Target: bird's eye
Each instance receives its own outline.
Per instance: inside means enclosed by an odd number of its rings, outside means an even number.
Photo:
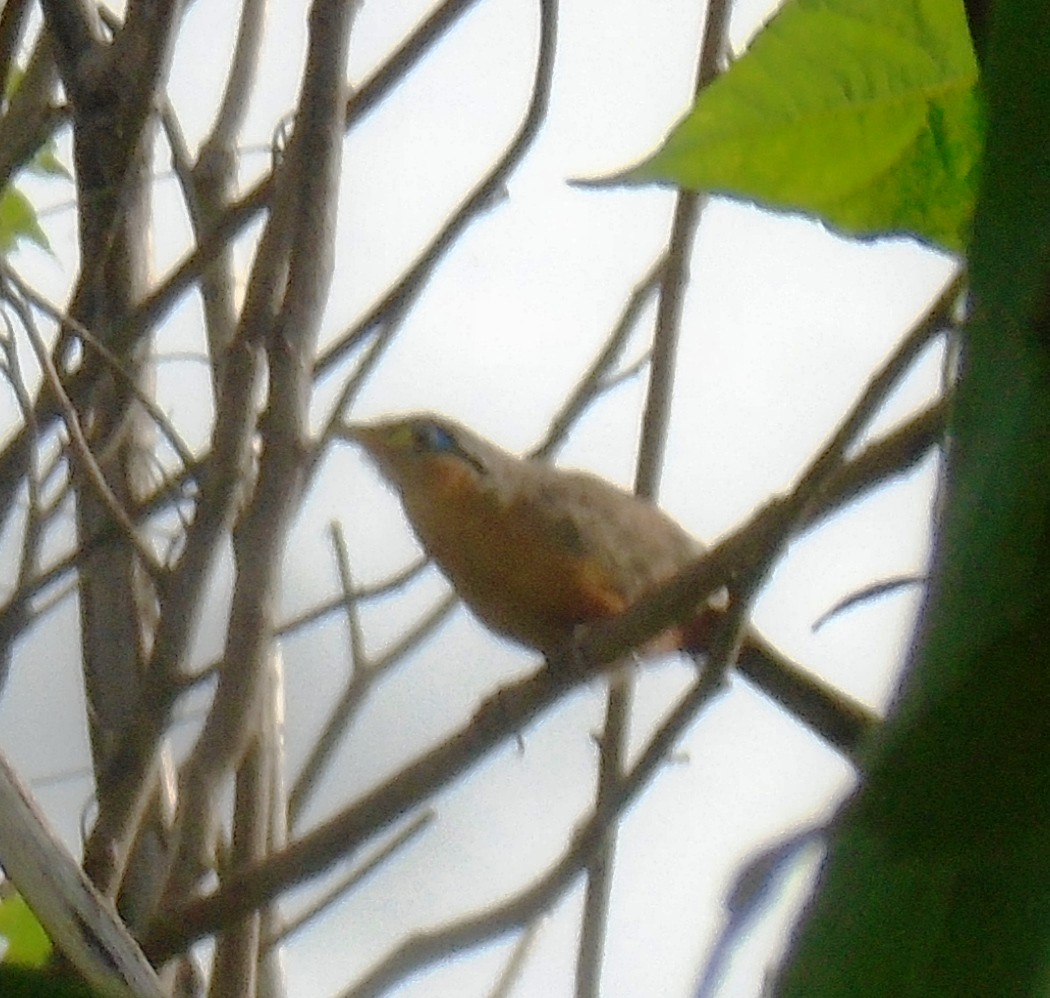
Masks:
[[[409,435],[410,445],[413,452],[420,455],[431,454],[442,454],[454,457],[466,463],[480,476],[485,476],[488,472],[482,460],[463,446],[454,433],[439,423],[428,420],[423,420],[406,426]]]
[[[451,452],[457,449],[452,435],[442,427],[432,422],[424,422],[417,425],[413,434],[413,447],[418,452]]]

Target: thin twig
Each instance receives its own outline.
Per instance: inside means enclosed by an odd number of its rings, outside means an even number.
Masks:
[[[139,536],[138,531],[124,508],[112,491],[92,452],[73,404],[63,389],[60,377],[27,306],[21,298],[8,293],[6,298],[18,314],[43,374],[60,407],[68,434],[72,452],[80,471],[136,553],[144,568],[155,581],[163,581],[166,576],[165,570],[147,544]],[[5,266],[3,273],[4,281],[10,281],[12,276]]]
[[[541,918],[537,917],[528,924],[515,943],[507,963],[489,994],[488,998],[511,998],[515,988],[519,981],[530,951],[539,933],[542,922]]]
[[[3,625],[0,629],[0,694],[3,690],[9,673],[14,642],[30,621],[30,601],[28,583],[37,573],[39,555],[48,516],[41,504],[41,479],[37,447],[34,439],[34,443],[26,476],[27,509],[19,568],[14,595],[9,603],[10,614],[5,610]],[[5,373],[14,394],[25,424],[35,439],[37,430],[30,394],[23,377],[13,327],[6,312],[1,316],[7,328],[7,335],[2,338]]]
[[[176,453],[184,469],[191,469],[195,463],[193,454],[165,413],[161,411],[154,400],[144,391],[136,378],[113,352],[87,327],[31,287],[9,268],[5,268],[3,276],[15,287],[19,294],[58,325],[61,330],[73,334],[101,358],[120,382],[131,392]]]
[[[370,688],[373,676],[367,656],[357,603],[353,596],[354,586],[348,550],[341,526],[334,522],[330,527],[331,542],[336,559],[343,599],[342,606],[348,633],[349,678],[345,690]],[[350,709],[340,710],[345,704],[339,702],[312,749],[298,777],[293,784],[288,799],[288,825],[294,829],[313,791],[321,779],[325,767],[347,727],[354,711]],[[345,691],[341,701],[347,701]]]
[[[264,941],[264,949],[269,949],[284,942],[322,915],[333,905],[339,902],[412,842],[435,821],[435,813],[428,809],[416,816],[364,863],[354,869],[294,918],[287,921],[278,934]]]
[[[451,592],[436,604],[406,633],[390,648],[374,660],[359,662],[332,708],[323,728],[292,786],[289,796],[289,821],[293,826],[298,823],[311,795],[319,783],[337,748],[353,720],[359,713],[377,682],[430,636],[460,602],[459,596]]]
[[[331,281],[334,251],[334,220],[340,171],[349,33],[356,5],[340,0],[315,0],[310,9],[307,54],[292,139],[280,168],[278,200],[263,239],[272,253],[254,273],[251,293],[261,322],[250,333],[265,346],[268,376],[267,406],[260,427],[262,447],[258,478],[233,537],[236,578],[224,650],[224,661],[209,714],[180,778],[180,798],[173,857],[161,903],[165,908],[193,894],[207,866],[209,822],[223,782],[253,737],[266,659],[270,652],[283,548],[305,480],[311,377],[319,326]],[[252,311],[246,303],[243,327]]]
[[[680,337],[694,241],[707,196],[691,191],[678,191],[669,239],[666,266],[661,270],[655,327],[635,480],[635,493],[647,499],[655,499],[664,459]],[[601,970],[608,924],[617,831],[613,826],[593,858],[587,872],[575,985],[576,998],[598,998],[601,991]],[[602,808],[604,798],[616,792],[625,758],[635,679],[629,670],[609,684],[605,718],[599,742],[598,807]],[[718,57],[725,45],[730,5],[729,0],[709,0],[698,55],[694,96],[718,77]]]
[[[387,350],[393,343],[401,324],[392,318],[371,341],[365,354],[356,367],[347,377],[323,422],[323,428],[313,452],[309,473],[311,477],[315,474],[332,441],[340,436],[346,413],[379,364]]]
[[[609,373],[617,362],[633,330],[647,303],[657,290],[667,265],[667,256],[663,253],[633,289],[618,319],[601,350],[551,421],[543,440],[530,451],[528,456],[537,459],[550,459],[587,409],[596,399],[619,384],[624,377],[624,372],[610,377]]]
[[[953,327],[952,314],[966,281],[966,274],[960,270],[945,286],[921,319],[902,341],[886,363],[869,381],[860,398],[856,401],[824,448],[810,464],[795,488],[798,495],[815,497],[826,484],[834,471],[841,467],[845,456],[882,405],[895,384],[916,358],[934,338]]]
[[[269,205],[274,186],[274,173],[268,173],[237,201],[231,204],[207,237],[183,258],[132,311],[114,335],[111,347],[118,354],[123,354],[144,332],[160,323],[191,286],[198,281],[209,264]],[[447,0],[428,16],[379,70],[356,89],[347,102],[345,124],[348,129],[363,121],[400,81],[402,73],[410,71],[478,0]],[[13,435],[0,453],[0,529],[10,513],[17,485],[24,475],[31,443],[23,430]],[[82,367],[68,379],[66,390],[74,400],[87,396],[92,387],[91,372]],[[43,433],[58,415],[50,398],[42,394],[37,400],[35,411]],[[44,134],[48,134],[63,120],[61,115],[51,114]]]
[[[541,0],[541,16],[539,49],[530,102],[517,133],[497,163],[461,202],[442,228],[405,272],[358,322],[326,348],[315,364],[315,375],[322,378],[350,351],[377,326],[405,313],[415,300],[440,261],[468,227],[503,197],[505,184],[532,145],[546,117],[552,89],[557,19],[545,13],[545,4],[554,5],[554,0]]]

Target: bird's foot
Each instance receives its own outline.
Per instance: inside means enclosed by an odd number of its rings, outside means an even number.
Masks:
[[[589,657],[587,642],[590,630],[586,624],[578,624],[574,629],[572,636],[561,647],[546,655],[546,667],[553,676],[572,682],[590,677],[597,671]]]

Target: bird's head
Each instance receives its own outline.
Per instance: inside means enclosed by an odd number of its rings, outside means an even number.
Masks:
[[[500,452],[494,447],[453,421],[429,414],[416,414],[372,423],[350,424],[343,427],[343,436],[362,447],[383,474],[407,499],[418,493],[453,489],[486,477]]]

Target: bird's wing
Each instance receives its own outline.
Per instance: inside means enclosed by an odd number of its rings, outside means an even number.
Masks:
[[[523,504],[522,515],[532,520],[531,529],[553,547],[571,551],[590,564],[595,575],[628,602],[656,583],[668,577],[702,551],[700,544],[658,507],[594,475],[538,466],[529,487],[529,500]]]

